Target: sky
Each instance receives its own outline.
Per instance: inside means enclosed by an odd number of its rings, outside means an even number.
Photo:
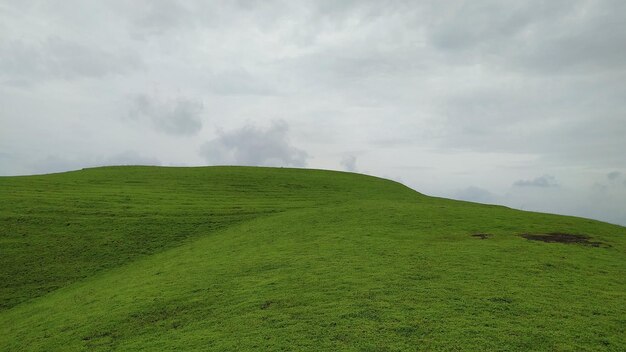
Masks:
[[[66,0],[61,2],[0,0],[0,175],[19,175],[57,172],[103,165],[250,165],[317,168],[359,172],[396,180],[424,194],[508,206],[520,209],[581,216],[626,225],[626,1],[533,1],[330,1],[186,1]]]

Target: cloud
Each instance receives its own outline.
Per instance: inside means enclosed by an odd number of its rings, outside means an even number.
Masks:
[[[204,144],[201,148],[200,154],[211,164],[224,165],[283,166],[305,167],[309,155],[304,151],[291,145],[288,134],[289,127],[286,121],[280,120],[271,123],[269,127],[264,130],[253,125],[247,125],[241,128],[225,132],[219,130],[218,137]]]
[[[436,108],[438,114],[445,117],[438,121],[442,130],[441,148],[460,148],[484,152],[533,153],[551,161],[591,164],[595,166],[604,167],[626,162],[626,155],[620,152],[624,144],[622,136],[626,133],[626,125],[618,123],[623,118],[619,112],[620,107],[626,107],[619,95],[626,94],[626,90],[616,78],[598,76],[590,79],[561,78],[553,80],[513,78],[493,78],[491,83],[475,82],[470,89],[456,89],[442,97]],[[600,105],[592,120],[590,107],[595,105]],[[593,143],[580,143],[582,139],[596,141]]]
[[[189,25],[189,19],[193,17],[190,9],[180,2],[157,0],[150,0],[152,1],[138,2],[140,6],[134,7],[140,9],[133,14],[137,15],[132,22],[134,24],[133,31],[136,36],[143,38],[143,36],[158,35],[165,33],[167,30]]]
[[[144,94],[140,94],[131,98],[131,118],[146,119],[150,121],[155,129],[168,134],[186,136],[193,135],[200,131],[202,127],[202,121],[201,114],[204,108],[202,103],[195,100],[184,98],[179,98],[167,100],[160,99],[156,96],[149,96]]]
[[[528,1],[512,5],[497,1],[475,1],[459,3],[452,6],[448,4],[431,7],[432,11],[440,18],[427,28],[429,43],[445,55],[444,58],[456,64],[487,64],[498,69],[511,69],[528,73],[538,73],[550,75],[562,74],[567,72],[588,73],[594,70],[611,71],[624,69],[623,59],[626,54],[626,49],[614,44],[626,41],[626,25],[622,19],[622,14],[626,9],[626,5],[619,1],[556,1]]]
[[[102,161],[103,165],[140,165],[157,166],[162,164],[157,158],[143,156],[134,151],[126,151],[106,158]]]
[[[607,191],[610,188],[606,185],[598,182],[595,182],[591,187],[591,189],[595,192],[603,193]]]
[[[276,90],[267,82],[262,79],[251,74],[243,68],[239,68],[235,69],[229,69],[207,74],[206,78],[206,88],[214,94],[219,95],[271,95],[276,94]]]
[[[457,199],[481,203],[495,203],[497,196],[485,189],[479,187],[471,186],[464,189],[458,190],[454,193],[453,198]]]
[[[626,47],[615,44],[626,42],[626,23],[621,19],[626,7],[626,3],[617,1],[529,1],[513,5],[495,1],[472,1],[457,4],[428,7],[436,19],[423,27],[428,45],[439,55],[441,63],[462,79],[449,81],[440,85],[443,94],[433,97],[438,123],[443,132],[439,142],[442,149],[459,148],[485,152],[534,153],[550,164],[559,163],[605,167],[626,162],[625,154],[618,152],[624,148],[623,136],[626,131],[622,112],[625,108],[623,76],[626,71]],[[580,140],[595,140],[592,144]]]
[[[340,163],[343,168],[347,171],[352,172],[356,172],[357,169],[356,166],[357,157],[353,155],[349,155],[344,157],[343,157]]]
[[[537,177],[531,180],[520,180],[516,181],[513,185],[519,187],[539,187],[543,188],[554,187],[558,187],[558,183],[555,177],[550,175],[542,175],[544,176]]]
[[[606,175],[609,180],[613,181],[617,179],[622,175],[621,172],[617,171],[613,171],[611,172],[610,172]]]
[[[625,3],[618,1],[600,1],[594,3],[578,2],[569,7],[568,11],[564,5],[559,7],[560,16],[551,22],[545,22],[530,29],[531,36],[535,37],[540,34],[544,36],[541,40],[534,40],[529,42],[526,47],[521,47],[517,52],[520,64],[538,70],[542,74],[553,74],[574,73],[583,74],[594,71],[618,71],[624,68],[623,59],[626,55],[626,47],[614,45],[626,41],[626,25],[623,20],[622,14],[626,9]]]
[[[18,174],[20,173],[15,166],[16,162],[16,157],[15,156],[5,152],[0,152],[0,176],[6,176]]]
[[[565,182],[558,187],[529,187],[525,188],[514,186],[494,192],[490,190],[472,186],[446,195],[453,198],[482,203],[499,204],[523,210],[570,215],[592,218],[619,224],[626,224],[626,209],[624,201],[626,197],[626,189],[621,187],[609,186],[596,182],[592,184],[572,184]]]
[[[70,80],[82,77],[91,78],[99,78],[109,75],[115,75],[126,74],[141,67],[142,62],[134,53],[126,51],[109,52],[96,46],[88,46],[53,36],[39,42],[28,42],[16,40],[6,41],[0,40],[0,80],[5,83],[26,85],[46,79],[61,79]]]
[[[489,185],[494,202],[504,202],[506,192],[515,193],[510,203],[556,212],[570,208],[572,201],[585,202],[586,195],[569,199],[566,190],[580,189],[613,200],[614,211],[595,211],[596,203],[575,211],[579,215],[592,214],[602,219],[613,219],[624,208],[621,165],[626,165],[625,141],[626,79],[626,2],[618,0],[531,0],[513,3],[494,0],[450,1],[248,1],[90,1],[68,0],[61,7],[48,2],[4,1],[0,8],[0,149],[13,157],[0,157],[0,173],[11,174],[30,172],[32,163],[48,153],[65,158],[47,164],[50,169],[73,166],[73,161],[100,161],[123,150],[146,151],[168,164],[242,163],[253,164],[308,165],[315,168],[352,168],[350,160],[338,160],[356,150],[368,154],[366,166],[360,158],[355,165],[377,175],[396,174],[417,189],[443,195],[468,185]],[[263,140],[273,118],[285,118],[292,142],[273,142],[269,136],[259,145],[274,145],[275,152],[247,146],[246,136]],[[511,186],[522,175],[544,175],[558,175],[559,187],[532,187],[533,179],[519,181],[527,186]],[[214,137],[206,127],[210,107],[211,125],[225,128]],[[199,142],[214,138],[212,147],[198,155]],[[490,196],[469,190],[461,196],[489,200]],[[606,193],[590,189],[594,181],[608,186]],[[610,182],[605,172],[619,169],[621,176]],[[159,95],[145,89],[156,85],[168,94]],[[163,138],[165,134],[188,138]],[[258,125],[246,125],[249,118]]]
[[[129,165],[140,165],[157,166],[162,164],[157,158],[143,156],[134,151],[125,151],[125,152],[103,157],[104,156],[95,157],[85,156],[73,158],[68,158],[54,155],[50,155],[33,163],[30,168],[32,172],[37,174],[61,172],[76,170],[89,167],[104,166]]]

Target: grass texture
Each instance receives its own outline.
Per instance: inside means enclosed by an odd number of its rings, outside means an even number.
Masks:
[[[626,351],[626,228],[586,219],[520,211],[502,207],[428,197],[392,181],[356,174],[317,170],[241,167],[166,168],[162,167],[107,167],[39,176],[0,177],[0,351],[455,351],[570,351]],[[520,235],[553,233],[584,234],[594,243],[550,243],[526,239]]]

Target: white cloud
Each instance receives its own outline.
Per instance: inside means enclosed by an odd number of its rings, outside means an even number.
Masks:
[[[308,156],[306,152],[291,145],[288,134],[288,124],[284,121],[280,120],[272,122],[270,126],[264,129],[251,124],[228,132],[218,131],[218,137],[204,144],[201,149],[201,154],[210,164],[219,165],[285,166],[305,167]]]

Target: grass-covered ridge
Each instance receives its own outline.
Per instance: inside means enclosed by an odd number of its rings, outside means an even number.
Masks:
[[[51,175],[0,178],[0,351],[95,350],[392,350],[626,350],[626,228],[590,220],[528,212],[424,196],[395,182],[356,174],[314,170],[234,167],[177,168],[141,167],[104,167]],[[531,241],[519,235],[554,233],[588,234],[599,246]]]

